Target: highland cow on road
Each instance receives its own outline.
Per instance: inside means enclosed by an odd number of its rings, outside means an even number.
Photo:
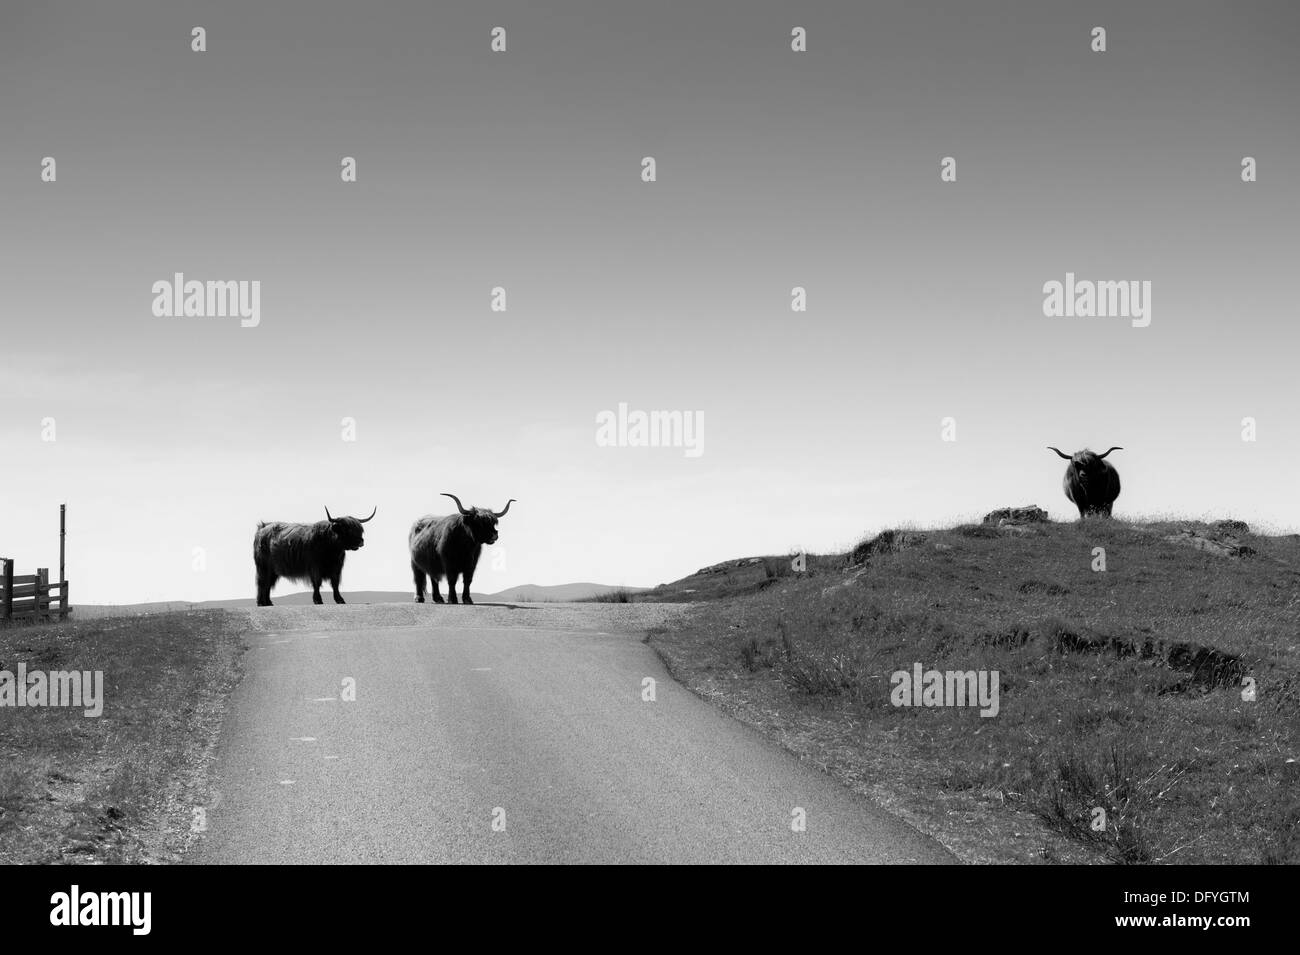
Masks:
[[[1049,450],[1070,461],[1065,474],[1063,486],[1066,497],[1078,507],[1081,518],[1090,515],[1111,516],[1113,503],[1118,498],[1121,488],[1118,472],[1110,463],[1103,460],[1110,452],[1124,448],[1112,447],[1101,455],[1086,449],[1070,456],[1049,445]]]
[[[333,518],[326,507],[327,520],[311,524],[302,524],[277,522],[259,524],[254,540],[254,558],[256,570],[258,606],[273,606],[269,594],[279,578],[312,584],[314,604],[323,604],[320,589],[323,580],[330,580],[334,601],[339,604],[345,603],[339,589],[346,552],[358,550],[364,545],[362,525],[372,519],[378,507],[365,519],[350,517]]]
[[[448,603],[458,603],[456,593],[457,579],[463,576],[462,602],[472,604],[470,590],[482,546],[495,543],[498,538],[496,526],[499,518],[505,516],[514,498],[499,513],[483,508],[465,508],[454,494],[442,493],[456,502],[460,514],[448,516],[423,516],[414,523],[409,534],[409,548],[417,602],[425,602],[426,574],[429,579],[433,603],[443,603],[438,584],[439,579],[445,577],[448,585]]]

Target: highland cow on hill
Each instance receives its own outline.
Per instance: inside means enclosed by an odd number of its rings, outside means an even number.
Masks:
[[[1066,497],[1078,507],[1081,518],[1090,515],[1111,516],[1112,507],[1121,490],[1119,474],[1112,464],[1102,460],[1114,450],[1122,450],[1122,447],[1112,447],[1101,455],[1087,449],[1068,455],[1049,445],[1049,449],[1071,462],[1065,472],[1063,484]]]
[[[270,591],[280,577],[311,584],[314,604],[323,604],[319,589],[323,580],[330,580],[334,601],[339,604],[345,603],[339,589],[346,552],[357,550],[364,546],[362,525],[372,519],[378,507],[365,519],[350,517],[333,518],[326,507],[327,520],[311,524],[275,522],[259,524],[254,540],[254,555],[257,583],[257,606],[271,606]]]
[[[495,543],[498,538],[496,526],[499,518],[505,516],[514,498],[499,513],[483,508],[465,508],[454,494],[441,492],[457,503],[459,514],[447,516],[430,515],[419,518],[412,526],[408,541],[417,602],[425,602],[426,575],[431,585],[433,603],[443,603],[438,584],[439,579],[445,577],[448,585],[448,603],[458,603],[456,593],[457,579],[463,576],[462,602],[472,604],[470,590],[482,546]]]

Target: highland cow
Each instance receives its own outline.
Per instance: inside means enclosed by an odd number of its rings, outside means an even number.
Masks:
[[[272,606],[270,591],[280,577],[312,585],[314,604],[323,604],[320,589],[323,580],[330,580],[334,602],[345,604],[339,589],[346,552],[357,550],[364,546],[362,525],[373,518],[377,508],[365,519],[350,517],[333,518],[326,507],[327,520],[311,524],[261,522],[255,534],[254,545],[258,606]]]
[[[446,577],[449,603],[458,604],[456,593],[457,578],[463,577],[462,603],[473,604],[470,593],[476,566],[483,546],[497,542],[497,521],[507,513],[513,498],[500,513],[483,508],[465,508],[454,494],[442,493],[456,502],[460,514],[447,516],[424,515],[414,523],[409,534],[409,548],[417,602],[425,602],[425,583],[428,576],[433,603],[443,603],[438,584],[439,579]]]
[[[1049,445],[1049,449],[1071,462],[1065,472],[1063,484],[1066,497],[1077,506],[1081,518],[1090,515],[1111,516],[1112,507],[1121,490],[1119,474],[1112,464],[1102,460],[1114,450],[1122,450],[1122,447],[1112,447],[1101,455],[1086,449],[1070,456]]]

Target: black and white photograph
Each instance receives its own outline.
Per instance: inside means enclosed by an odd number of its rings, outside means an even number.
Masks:
[[[941,866],[883,889],[878,902],[925,917],[909,886],[1020,887],[1026,911],[1073,897],[1105,937],[1171,927],[1239,946],[1266,920],[1248,880],[1300,863],[1300,324],[1296,290],[1300,201],[1300,6],[1289,0],[851,0],[678,2],[470,0],[17,0],[0,5],[0,873],[42,890],[9,914],[42,930],[156,937],[189,917],[167,887],[240,885],[244,866],[286,866],[283,891],[349,893],[435,865]]]

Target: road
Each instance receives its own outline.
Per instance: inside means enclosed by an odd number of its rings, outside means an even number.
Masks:
[[[637,634],[549,628],[510,623],[480,607],[430,607],[436,626],[368,627],[362,609],[348,607],[354,629],[277,629],[255,634],[221,734],[207,831],[186,861],[214,863],[948,863],[957,861],[941,846],[678,686]],[[302,610],[306,627],[320,608],[276,608],[276,614]],[[646,678],[654,680],[654,701],[644,700]]]

